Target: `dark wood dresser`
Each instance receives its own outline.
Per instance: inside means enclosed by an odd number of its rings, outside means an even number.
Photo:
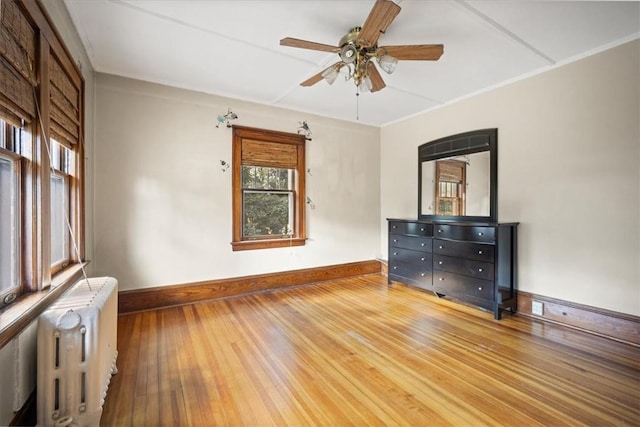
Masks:
[[[493,312],[495,319],[499,319],[503,310],[516,311],[517,267],[517,223],[461,223],[396,219],[389,219],[389,283],[394,280],[426,290],[432,291],[441,297],[445,296],[470,303]]]

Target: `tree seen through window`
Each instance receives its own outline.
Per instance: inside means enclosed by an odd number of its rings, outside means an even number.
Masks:
[[[293,200],[292,177],[294,171],[290,169],[242,165],[243,207],[243,237],[248,238],[288,235],[292,233],[291,214],[291,204]]]

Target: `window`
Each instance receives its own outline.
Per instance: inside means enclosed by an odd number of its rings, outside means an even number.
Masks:
[[[11,301],[22,291],[21,260],[23,219],[22,174],[22,164],[28,162],[30,154],[31,135],[26,130],[22,121],[21,127],[17,127],[3,120],[0,114],[0,306]]]
[[[40,2],[20,0],[0,2],[0,293],[0,310],[24,293],[45,289],[52,283],[52,278],[68,266],[79,263],[83,255],[83,149],[81,136],[83,132],[83,83],[81,73],[51,24]],[[59,275],[53,282],[69,284],[64,275]],[[77,243],[78,253],[71,248]]]
[[[305,227],[305,138],[301,135],[234,126],[233,131],[233,239],[232,244],[233,250],[261,249],[268,248],[304,245],[306,236]]]
[[[242,212],[243,236],[247,239],[258,239],[284,237],[291,235],[293,228],[293,218],[292,211],[294,190],[292,185],[294,181],[293,177],[295,170],[283,168],[274,168],[242,165],[242,184],[243,206]]]
[[[466,171],[466,164],[464,161],[452,160],[442,160],[436,162],[436,215],[447,215],[452,216],[465,215]]]
[[[72,230],[71,221],[72,219],[70,206],[71,198],[71,182],[73,175],[75,152],[60,144],[55,140],[51,140],[50,146],[51,164],[50,182],[51,250],[51,265],[53,274],[69,264],[71,252],[70,247],[70,230]]]

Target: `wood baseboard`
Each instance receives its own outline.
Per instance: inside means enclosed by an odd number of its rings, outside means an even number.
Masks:
[[[345,264],[234,278],[124,291],[119,292],[118,310],[121,314],[187,304],[260,292],[367,274],[386,273],[386,263],[378,260],[372,260]],[[640,346],[640,317],[538,295],[518,290],[518,314],[560,324],[633,345]],[[532,299],[544,303],[543,316],[532,315],[531,308]]]
[[[517,299],[518,303],[518,314],[553,322],[633,345],[640,346],[640,317],[589,306],[520,291],[518,291]],[[532,313],[532,300],[543,302],[543,315],[539,316]]]
[[[381,260],[383,259],[379,260],[381,264],[381,274],[385,275],[383,276],[388,276],[388,261],[386,260]]]
[[[120,314],[188,304],[210,300],[224,298],[265,291],[367,274],[380,273],[382,264],[377,260],[343,264],[290,271],[226,279],[148,288],[119,292],[118,299],[118,310]]]

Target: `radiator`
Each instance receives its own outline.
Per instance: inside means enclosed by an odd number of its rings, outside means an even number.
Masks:
[[[116,345],[117,337],[117,280],[109,277],[83,279],[75,284],[44,312],[38,317],[37,360],[37,422],[39,426],[98,426],[108,386],[112,375],[117,373],[116,363],[117,353]]]

